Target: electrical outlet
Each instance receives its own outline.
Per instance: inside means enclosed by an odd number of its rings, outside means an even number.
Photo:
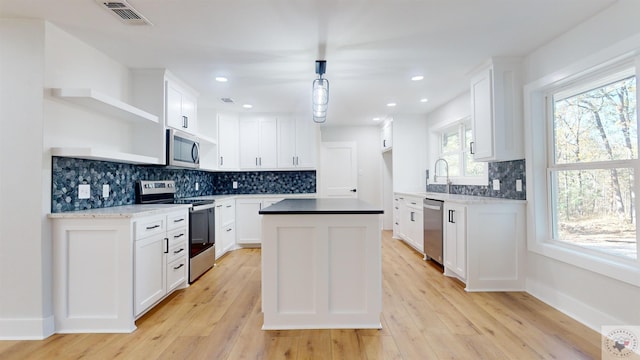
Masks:
[[[78,185],[78,198],[81,199],[89,199],[90,197],[90,185],[88,184],[82,184]]]
[[[196,182],[195,185],[195,190],[198,191],[199,189],[199,182]]]
[[[521,179],[517,179],[516,182],[516,190],[517,192],[521,192],[523,190],[522,187],[522,181]]]
[[[109,198],[110,188],[109,184],[103,184],[102,191],[102,197],[105,198]]]
[[[498,179],[494,179],[493,182],[493,190],[498,191],[500,190],[500,180]]]
[[[233,189],[237,189],[238,187],[238,183],[237,181],[233,181],[232,185]]]

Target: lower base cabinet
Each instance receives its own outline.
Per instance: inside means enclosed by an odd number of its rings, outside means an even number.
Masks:
[[[261,221],[262,217],[258,212],[263,208],[269,206],[283,199],[281,198],[240,198],[236,200],[236,223],[237,227],[236,234],[236,240],[238,245],[243,246],[260,246],[262,241],[261,240]]]
[[[524,202],[509,200],[462,204],[445,201],[444,208],[444,240],[443,244],[445,275],[455,277],[465,282],[467,291],[521,291],[525,289],[526,226]]]
[[[176,289],[187,287],[188,253],[188,207],[182,206],[164,211],[155,211],[150,214],[124,214],[117,216],[84,215],[80,212],[52,218],[53,230],[53,296],[55,329],[56,333],[127,333],[136,330],[135,320]]]
[[[236,243],[236,230],[235,226],[236,210],[235,199],[225,199],[223,200],[216,201],[216,222],[215,220],[216,228],[215,230],[216,234],[216,260],[233,249]]]

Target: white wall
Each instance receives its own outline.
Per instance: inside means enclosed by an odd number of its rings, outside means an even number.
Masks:
[[[343,127],[321,127],[321,142],[355,141],[357,145],[358,159],[358,198],[371,204],[377,206],[382,206],[382,194],[381,167],[382,157],[379,143],[380,135],[380,131],[378,127],[372,126],[347,126]]]
[[[611,277],[606,277],[576,266],[570,265],[533,252],[528,252],[527,291],[551,305],[583,322],[596,330],[600,330],[600,325],[615,325],[619,324],[636,325],[640,324],[640,312],[637,307],[640,302],[640,288]],[[526,84],[542,78],[559,79],[567,75],[563,69],[571,65],[580,64],[593,55],[622,41],[628,42],[629,37],[640,46],[640,22],[637,17],[640,12],[640,2],[633,0],[620,0],[600,14],[538,49],[526,58]],[[528,195],[529,201],[528,211],[531,216],[535,199]],[[528,173],[528,180],[533,177]]]
[[[45,24],[41,21],[0,19],[0,119],[0,249],[0,338],[42,338],[50,334],[53,328],[50,277],[50,233],[43,209],[43,198],[42,189],[50,183],[42,178],[46,168],[43,164],[43,98]]]
[[[0,248],[0,339],[17,338],[44,338],[54,332],[52,309],[52,253],[50,222],[47,218],[51,204],[51,146],[93,146],[97,143],[121,151],[127,151],[132,141],[129,137],[131,126],[50,96],[50,87],[89,87],[126,102],[129,98],[129,69],[123,66],[51,24],[38,20],[0,19],[0,70],[0,105]]]

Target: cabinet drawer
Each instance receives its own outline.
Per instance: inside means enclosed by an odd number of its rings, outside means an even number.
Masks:
[[[138,240],[153,235],[162,233],[166,231],[166,216],[155,216],[141,219],[136,221],[135,230],[135,239]]]
[[[167,293],[174,289],[186,280],[187,276],[187,257],[183,256],[169,263],[167,267]]]
[[[180,227],[184,227],[187,225],[188,221],[188,213],[186,212],[181,212],[179,213],[174,213],[167,215],[167,230],[171,230]]]
[[[230,223],[235,221],[235,203],[234,199],[229,201],[225,201],[220,204],[221,205],[220,210],[221,211],[220,218],[221,223],[220,225],[224,226]]]
[[[167,255],[167,262],[172,262],[181,257],[186,257],[187,251],[187,247],[185,243],[180,243],[172,246],[170,246],[169,251]]]
[[[169,240],[169,247],[172,247],[179,244],[184,244],[188,241],[188,236],[186,228],[180,228],[167,232],[167,236]]]

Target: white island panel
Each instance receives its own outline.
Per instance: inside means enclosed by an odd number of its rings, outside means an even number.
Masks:
[[[381,306],[381,219],[379,214],[351,214],[291,215],[283,214],[273,215],[263,214],[262,281],[264,323],[263,330],[290,329],[361,328],[381,328],[380,316]]]

